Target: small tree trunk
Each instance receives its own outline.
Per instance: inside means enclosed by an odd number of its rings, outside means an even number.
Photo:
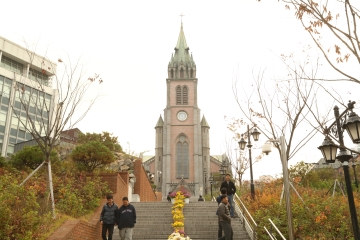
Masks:
[[[53,189],[52,176],[51,165],[51,161],[49,157],[47,158],[48,162],[47,160],[48,166],[48,183],[50,192],[51,200],[52,214],[54,219],[56,217],[55,212],[55,207],[54,196]]]

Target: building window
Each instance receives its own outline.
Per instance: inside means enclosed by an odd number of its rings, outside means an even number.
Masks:
[[[181,94],[182,96],[181,92],[181,88],[182,87],[178,86],[176,88],[176,104],[178,105],[182,104],[182,103]]]
[[[188,86],[184,85],[186,86],[180,87],[182,86],[177,86],[176,89],[176,105],[187,105],[188,103]]]
[[[18,74],[23,74],[23,70],[24,68],[23,64],[20,63],[9,58],[5,56],[2,56],[0,66],[4,68],[14,72]]]
[[[29,70],[29,79],[33,80],[39,83],[47,86],[49,83],[49,76],[46,75],[46,72],[43,73],[43,72],[38,71],[31,68]]]
[[[187,86],[183,86],[183,95],[182,93],[183,97],[182,95],[183,103],[185,105],[189,104],[188,103],[188,87]]]
[[[176,178],[189,178],[189,145],[186,141],[186,137],[184,136],[180,136],[179,140],[176,145],[176,158],[177,156],[176,163]]]

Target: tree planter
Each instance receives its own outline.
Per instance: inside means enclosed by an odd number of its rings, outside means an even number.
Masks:
[[[171,203],[173,204],[175,202],[175,198],[171,198]]]
[[[187,204],[188,204],[190,199],[189,198],[185,198],[184,200],[186,205]]]

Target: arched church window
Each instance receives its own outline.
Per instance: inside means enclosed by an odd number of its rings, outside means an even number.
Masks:
[[[190,78],[191,78],[195,77],[193,75],[193,69],[191,69],[190,72]]]
[[[171,69],[171,78],[174,78],[174,71],[175,70]]]
[[[176,88],[176,103],[177,105],[182,104],[182,100],[181,97],[182,97],[181,94],[182,96],[181,92],[181,88],[182,87],[178,86]]]
[[[182,95],[183,100],[183,104],[188,104],[188,87],[187,86],[183,86],[183,97]]]
[[[189,178],[189,145],[187,141],[186,143],[186,138],[185,136],[181,136],[180,135],[179,140],[176,145],[176,178]]]

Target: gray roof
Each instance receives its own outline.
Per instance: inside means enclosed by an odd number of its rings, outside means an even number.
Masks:
[[[159,127],[163,127],[164,122],[161,115],[160,116],[156,125],[155,128]]]
[[[201,127],[209,127],[210,129],[210,127],[206,120],[204,116],[203,117],[201,121]]]
[[[173,66],[174,67],[179,66],[181,65],[190,67],[191,66],[195,66],[195,63],[193,59],[192,54],[190,56],[189,52],[189,48],[186,41],[183,29],[183,26],[181,22],[181,27],[177,43],[175,49],[174,47],[175,53],[176,54],[172,54],[171,59],[169,63],[169,66]]]

